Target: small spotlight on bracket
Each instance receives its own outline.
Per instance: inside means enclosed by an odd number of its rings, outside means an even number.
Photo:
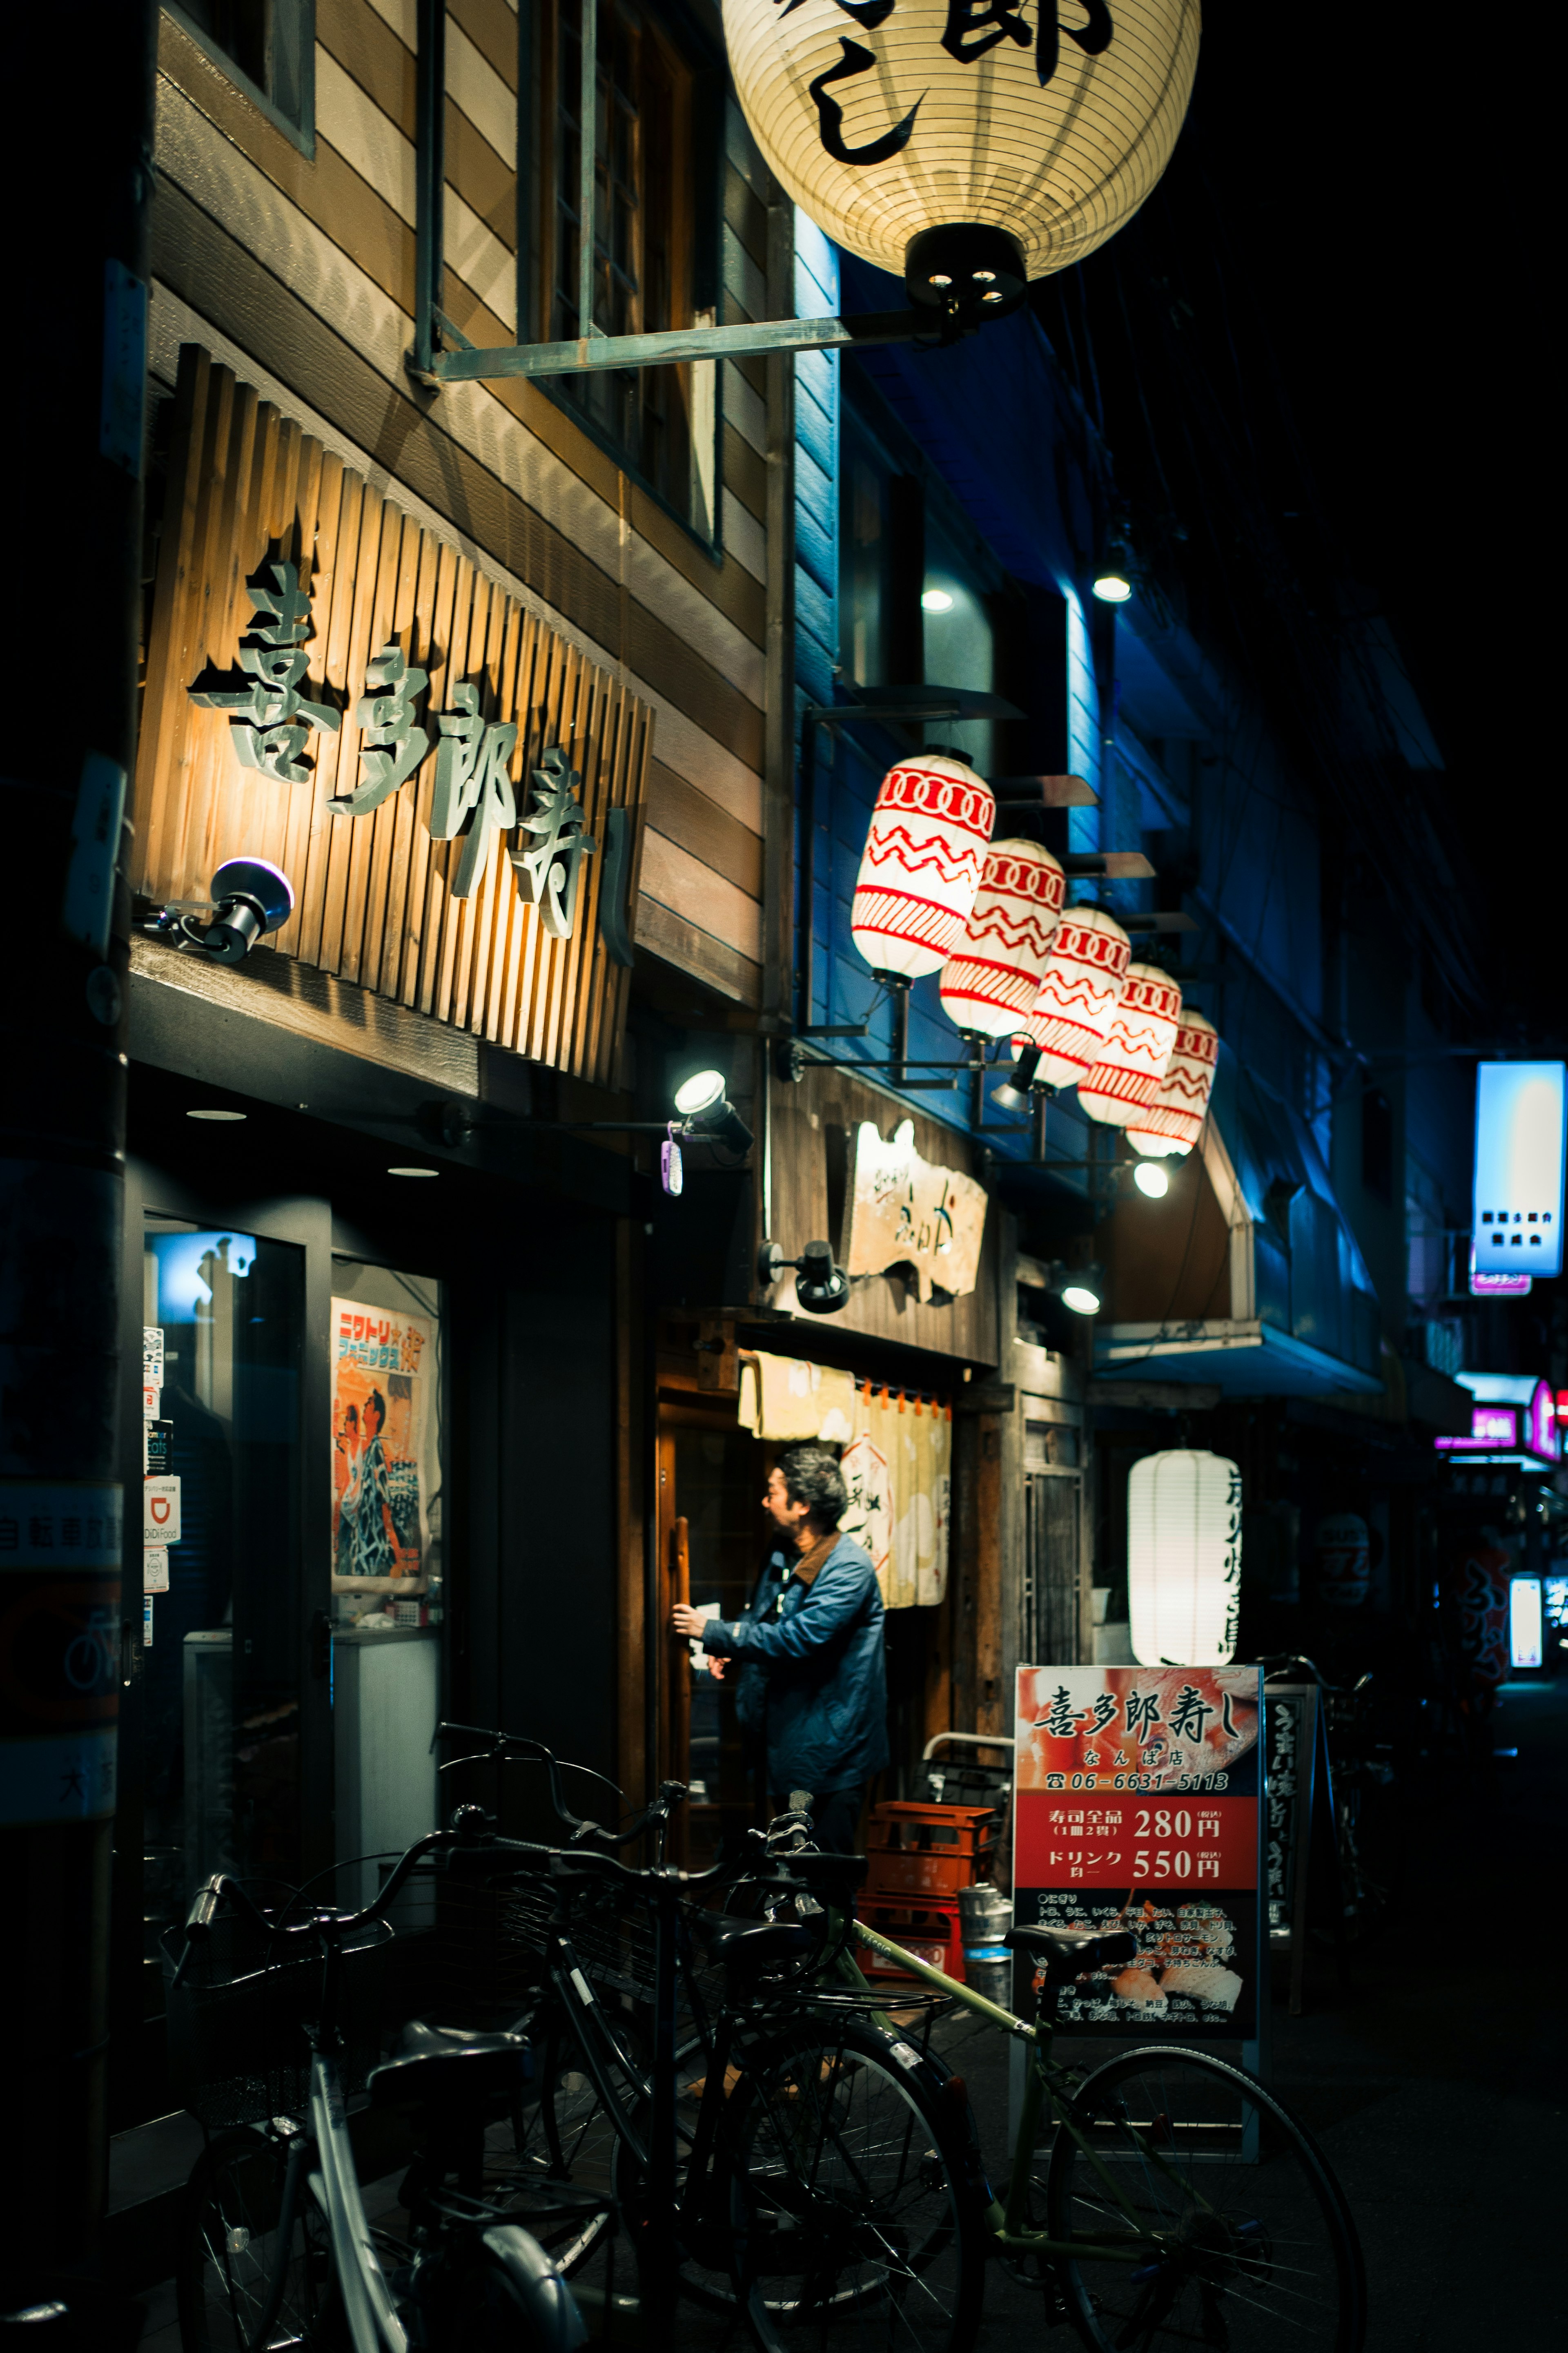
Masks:
[[[238,964],[261,934],[280,928],[293,912],[293,889],[281,870],[266,860],[241,858],[226,861],[211,877],[209,899],[173,902],[144,918],[141,928],[186,952],[200,953],[214,961]],[[212,919],[204,924],[196,919],[205,913]]]
[[[1104,1293],[1103,1271],[1098,1265],[1071,1270],[1058,1262],[1049,1269],[1049,1291],[1073,1314],[1092,1317],[1100,1312]]]
[[[672,1100],[679,1120],[671,1127],[672,1139],[721,1143],[738,1154],[748,1151],[753,1141],[752,1134],[727,1098],[723,1077],[718,1071],[707,1070],[695,1074],[678,1088]]]
[[[831,1247],[826,1241],[810,1241],[798,1258],[787,1258],[781,1245],[765,1240],[759,1248],[757,1265],[758,1281],[767,1289],[779,1282],[786,1267],[795,1268],[798,1277],[795,1292],[801,1307],[815,1315],[839,1312],[850,1298],[849,1278],[834,1261]]]

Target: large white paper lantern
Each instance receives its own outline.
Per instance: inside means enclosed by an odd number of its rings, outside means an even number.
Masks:
[[[1152,1106],[1166,1071],[1175,1039],[1182,1003],[1180,987],[1162,967],[1132,962],[1128,968],[1125,988],[1114,1012],[1100,1057],[1079,1083],[1079,1105],[1089,1116],[1107,1124],[1126,1127]]]
[[[1049,851],[1026,838],[993,842],[985,854],[973,911],[942,972],[940,994],[944,1011],[962,1031],[992,1039],[1016,1032],[1034,1008],[1058,925],[1066,892],[1065,871]]]
[[[1219,1039],[1212,1023],[1195,1010],[1183,1009],[1166,1071],[1151,1106],[1126,1125],[1127,1141],[1136,1151],[1151,1156],[1184,1156],[1196,1144],[1202,1133],[1216,1069]]]
[[[995,800],[984,780],[958,757],[934,753],[912,756],[888,771],[878,794],[852,902],[851,927],[855,944],[875,972],[910,980],[939,970],[948,959],[971,913],[995,817]]]
[[[1236,1462],[1205,1450],[1171,1450],[1142,1458],[1131,1469],[1128,1495],[1129,1589],[1131,1647],[1141,1665],[1223,1666],[1235,1657],[1241,1560],[1241,1473]]]
[[[1098,1060],[1125,986],[1131,947],[1127,934],[1110,914],[1096,909],[1073,908],[1063,914],[1042,979],[1040,992],[1026,1031],[1014,1038],[1015,1057],[1032,1045],[1040,1052],[1033,1083],[1060,1088],[1079,1083]]]
[[[904,275],[910,241],[931,230],[976,226],[1014,240],[1024,274],[1036,279],[1079,262],[1108,238],[1150,195],[1169,160],[1189,101],[1200,37],[1198,0],[1055,0],[994,7],[931,0],[722,0],[731,71],[745,118],[772,171],[830,238],[879,268]],[[917,260],[909,280],[915,299],[940,299]]]

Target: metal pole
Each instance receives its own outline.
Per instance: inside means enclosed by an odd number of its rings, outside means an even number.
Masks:
[[[10,2287],[94,2266],[107,2179],[110,1885],[121,1689],[140,1661],[140,1577],[121,1603],[122,1568],[141,1563],[140,1507],[123,1533],[119,1430],[121,1269],[123,1243],[129,905],[122,810],[135,745],[156,7],[148,0],[88,9],[68,60],[71,133],[63,142],[50,93],[62,86],[58,19],[43,9],[20,10],[12,24],[13,168],[50,225],[51,289],[59,304],[54,370],[15,372],[6,385],[8,445],[27,454],[11,482],[10,528],[26,563],[11,568],[8,643],[26,644],[66,614],[80,656],[46,724],[15,731],[0,798],[8,861],[13,984],[0,1004],[0,1881],[7,1894],[0,2004],[16,2026],[6,2084],[13,2125],[0,2177],[0,2263]],[[89,2340],[109,2348],[124,2336],[106,2314]],[[55,2289],[70,2305],[87,2288]]]
[[[414,369],[417,373],[429,373],[435,362],[437,327],[444,289],[444,170],[446,0],[418,0],[416,108],[416,216]]]
[[[579,125],[579,187],[578,331],[580,339],[594,335],[594,288],[596,195],[597,0],[580,0],[581,13]]]

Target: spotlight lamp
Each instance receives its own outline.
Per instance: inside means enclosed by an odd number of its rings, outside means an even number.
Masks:
[[[720,1071],[705,1069],[685,1081],[676,1091],[672,1103],[679,1118],[671,1126],[671,1140],[720,1143],[740,1155],[751,1149],[753,1136],[726,1096],[724,1079]]]
[[[779,1243],[764,1240],[758,1250],[757,1270],[759,1282],[768,1289],[778,1282],[787,1266],[797,1270],[795,1294],[802,1308],[816,1315],[837,1313],[849,1302],[850,1287],[848,1276],[835,1263],[830,1244],[822,1240],[809,1242],[798,1258],[789,1259]]]
[[[1051,1267],[1049,1289],[1070,1312],[1088,1318],[1100,1313],[1104,1291],[1103,1271],[1098,1265],[1071,1270],[1058,1262]]]
[[[1104,543],[1102,559],[1097,566],[1092,584],[1092,594],[1100,601],[1117,605],[1128,601],[1134,594],[1134,572],[1125,520],[1119,520],[1112,524]]]
[[[1147,1198],[1157,1199],[1164,1198],[1169,1192],[1169,1174],[1161,1159],[1139,1159],[1133,1163],[1133,1183]]]
[[[293,889],[280,869],[264,859],[241,858],[226,861],[211,876],[209,899],[173,902],[148,913],[141,928],[186,952],[200,953],[214,961],[239,964],[260,936],[285,924],[293,910]]]

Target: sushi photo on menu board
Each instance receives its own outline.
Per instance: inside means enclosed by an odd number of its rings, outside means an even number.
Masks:
[[[1074,2033],[1164,2032],[1255,2041],[1258,2031],[1260,1952],[1258,1883],[1260,1671],[1255,1667],[1021,1667],[1017,1673],[1014,1880],[1016,1924],[1135,1935],[1139,1950],[1128,1962],[1066,1989],[1058,2001],[1058,2023]],[[1027,1998],[1023,1964],[1014,1996]]]
[[[428,1390],[435,1362],[435,1319],[334,1296],[331,1303],[332,1346],[331,1407],[333,1451],[332,1566],[335,1590],[348,1581],[369,1590],[388,1589],[369,1581],[419,1579],[427,1559],[426,1447]]]

